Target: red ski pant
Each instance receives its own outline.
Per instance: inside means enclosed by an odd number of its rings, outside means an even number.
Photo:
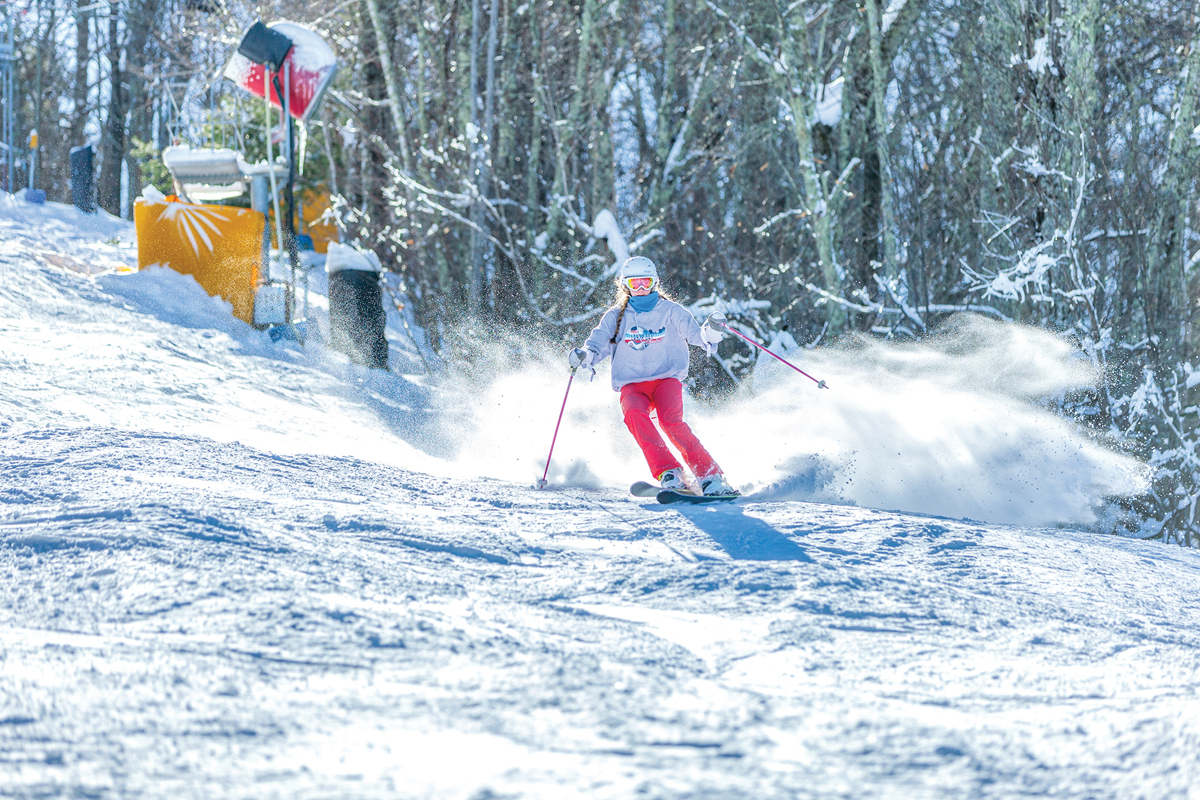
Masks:
[[[680,466],[660,435],[650,417],[651,409],[657,410],[659,426],[680,452],[695,476],[701,478],[720,472],[720,468],[682,419],[682,383],[674,377],[625,385],[620,392],[620,401],[625,423],[644,453],[652,474],[657,479],[663,472]]]

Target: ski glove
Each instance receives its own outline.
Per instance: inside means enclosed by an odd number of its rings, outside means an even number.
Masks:
[[[569,364],[573,369],[580,368],[587,368],[591,367],[596,355],[593,351],[585,348],[577,348],[570,351],[568,358]]]
[[[715,315],[701,327],[701,339],[704,343],[706,354],[711,357],[715,355],[717,349],[717,345],[722,341],[724,335],[718,326],[710,324],[717,315]],[[720,317],[721,321],[725,318]]]

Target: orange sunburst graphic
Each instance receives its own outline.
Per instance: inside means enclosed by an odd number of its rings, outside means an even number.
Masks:
[[[200,206],[177,202],[168,202],[158,218],[159,222],[174,222],[180,233],[191,245],[196,256],[200,257],[200,247],[202,242],[210,254],[214,251],[213,236],[219,237],[223,236],[220,223],[227,223],[233,218],[212,207]]]

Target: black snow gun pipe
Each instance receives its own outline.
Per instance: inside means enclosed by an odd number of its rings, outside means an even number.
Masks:
[[[721,312],[714,312],[707,321],[716,323],[729,332],[776,359],[802,375],[817,383],[818,388],[825,389],[829,388],[824,380],[818,380],[775,353],[729,326],[726,317]]]

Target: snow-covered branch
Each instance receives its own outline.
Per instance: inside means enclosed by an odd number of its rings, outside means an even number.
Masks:
[[[787,210],[779,213],[768,219],[751,231],[757,235],[762,235],[776,224],[786,219],[793,217],[798,217],[803,218],[809,215],[810,211],[806,208],[798,208]]]
[[[984,297],[995,297],[1007,300],[1024,301],[1027,296],[1044,297],[1049,279],[1049,271],[1061,262],[1063,255],[1052,255],[1047,252],[1055,249],[1061,242],[1061,235],[1057,230],[1053,237],[1023,252],[1012,267],[991,272],[980,272],[963,263],[963,273],[968,282],[969,291],[982,293]]]
[[[665,231],[661,228],[654,228],[641,235],[628,246],[631,253],[638,252],[644,246],[655,239],[665,237]]]
[[[774,70],[781,73],[785,67],[759,46],[743,27],[739,25],[729,14],[710,0],[706,0],[706,5],[719,17],[725,20],[733,31],[735,36],[746,46],[755,57]]]
[[[865,314],[906,316],[902,309],[889,307],[882,303],[871,302],[857,303],[832,294],[825,290],[810,283],[806,283],[804,288],[821,298],[820,302],[834,303],[847,310]],[[918,308],[927,315],[931,313],[940,314],[949,314],[961,312],[970,312],[987,314],[1003,321],[1011,321],[1011,318],[991,306],[976,304],[923,304]]]
[[[696,112],[698,99],[705,77],[711,49],[706,49],[696,76],[692,80],[684,119],[668,153],[663,169],[661,181],[666,184],[675,168],[681,165],[680,155],[685,144],[692,121],[692,115]]]

